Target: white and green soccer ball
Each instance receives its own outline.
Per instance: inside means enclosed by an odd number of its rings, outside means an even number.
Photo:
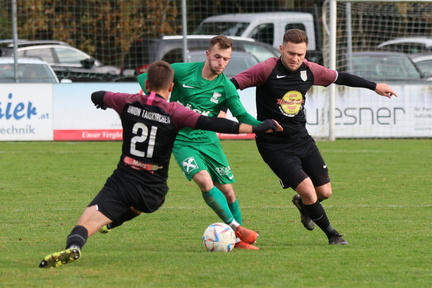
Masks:
[[[209,225],[204,232],[202,237],[202,241],[206,249],[211,252],[228,252],[232,251],[235,245],[236,239],[235,233],[231,227],[226,224],[222,223],[214,223]]]

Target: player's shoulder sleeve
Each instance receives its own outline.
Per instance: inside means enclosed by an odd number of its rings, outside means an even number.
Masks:
[[[335,82],[338,76],[338,72],[335,70],[329,69],[323,66],[313,62],[308,61],[305,59],[304,61],[305,65],[309,68],[312,73],[314,77],[314,85],[325,86],[325,87]]]
[[[270,58],[253,66],[237,75],[233,77],[238,84],[241,90],[245,89],[249,87],[258,86],[264,84],[277,64],[278,58]]]
[[[185,76],[186,75],[190,75],[196,68],[199,63],[192,62],[194,63],[172,63],[171,66],[173,68],[174,72],[174,78],[180,78]]]
[[[113,109],[119,114],[121,113],[126,104],[134,102],[139,100],[140,94],[119,93],[111,92],[106,92],[104,96],[104,104],[108,107]]]
[[[171,109],[170,110],[171,116],[173,123],[179,130],[185,127],[194,128],[195,128],[196,123],[201,115],[185,107],[179,103],[177,102],[170,102],[166,105],[169,105]]]

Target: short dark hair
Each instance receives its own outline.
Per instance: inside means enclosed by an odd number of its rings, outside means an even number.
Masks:
[[[307,35],[304,30],[298,29],[290,29],[286,31],[283,38],[283,43],[291,42],[296,44],[305,43],[308,45],[308,39]]]
[[[173,81],[174,71],[171,66],[167,62],[163,61],[155,61],[148,67],[147,76],[147,82],[149,90],[158,90],[167,89]]]
[[[210,40],[210,44],[209,45],[208,50],[210,50],[217,44],[219,44],[219,47],[222,49],[227,49],[231,48],[232,49],[233,42],[231,39],[224,35],[219,35],[214,37]]]

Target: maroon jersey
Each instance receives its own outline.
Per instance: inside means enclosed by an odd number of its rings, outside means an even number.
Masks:
[[[284,142],[288,139],[299,136],[308,135],[305,127],[306,123],[306,119],[304,109],[307,91],[314,85],[327,86],[333,83],[337,78],[337,72],[312,62],[305,60],[301,67],[295,71],[290,71],[284,66],[279,58],[270,58],[264,61],[233,77],[238,84],[240,89],[256,86],[256,100],[257,120],[273,119],[277,120],[283,127],[285,131],[271,134],[261,134],[257,136],[263,140],[273,142]]]
[[[163,179],[163,184],[168,176],[168,167],[174,142],[179,130],[185,127],[194,128],[200,115],[175,102],[171,103],[167,102],[164,98],[154,93],[148,95],[107,92],[104,96],[104,104],[108,107],[114,109],[120,116],[123,128],[123,140],[122,153],[118,168],[128,170],[128,172],[136,175],[136,180],[146,178],[149,180],[153,178],[154,183]],[[143,173],[142,169],[146,171],[149,167],[153,167],[149,173]]]

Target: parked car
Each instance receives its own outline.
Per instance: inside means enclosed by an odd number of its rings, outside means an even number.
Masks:
[[[252,38],[258,41],[266,43],[278,48],[282,43],[284,34],[287,30],[295,28],[304,30],[308,36],[309,41],[308,50],[318,50],[318,38],[315,31],[316,24],[313,14],[296,11],[273,11],[271,12],[247,13],[238,13],[226,14],[208,17],[203,20],[193,32],[194,35],[215,35],[222,34],[230,36],[235,36]]]
[[[112,78],[118,76],[121,68],[113,66],[105,66],[100,61],[78,49],[73,47],[66,43],[61,41],[54,41],[48,40],[40,41],[18,40],[17,47],[18,57],[37,57],[47,62],[53,69],[60,80],[64,78],[71,79],[75,82],[86,81],[93,79],[96,81],[111,81]],[[13,40],[0,40],[0,56],[8,56],[13,57]]]
[[[416,66],[407,54],[394,52],[385,52],[368,51],[364,52],[356,52],[352,53],[352,66],[351,70],[345,66],[345,70],[355,75],[374,81],[405,81],[426,80],[426,78]]]
[[[18,58],[17,72],[16,75],[17,81],[15,81],[15,62],[13,57],[0,57],[0,83],[59,83],[59,79],[57,77],[55,73],[48,63],[40,59],[34,58]]]
[[[178,35],[176,36],[165,36],[161,38],[138,38],[132,43],[124,59],[121,75],[126,76],[132,76],[141,74],[146,72],[149,64],[157,60],[163,60],[169,63],[183,62],[183,36]],[[271,57],[279,57],[280,54],[278,49],[270,45],[253,40],[255,39],[230,36],[233,41],[233,51],[239,51],[248,52],[252,54],[261,62]],[[187,47],[189,52],[198,50],[205,51],[208,47],[210,39],[215,36],[207,35],[187,35]]]
[[[225,70],[224,73],[228,78],[230,78],[240,73],[258,63],[260,62],[254,55],[248,52],[237,51],[233,51],[232,57]],[[188,58],[188,62],[201,62],[206,60],[205,50],[200,50],[198,51],[189,52],[187,56]]]
[[[425,37],[427,36],[422,37],[404,37],[398,38],[383,42],[377,46],[378,48],[388,50],[386,51],[391,51],[405,53],[409,54],[413,53],[417,53],[432,52],[432,37]]]
[[[432,76],[432,53],[422,53],[418,54],[411,54],[409,55],[412,60],[416,65],[421,72]]]

